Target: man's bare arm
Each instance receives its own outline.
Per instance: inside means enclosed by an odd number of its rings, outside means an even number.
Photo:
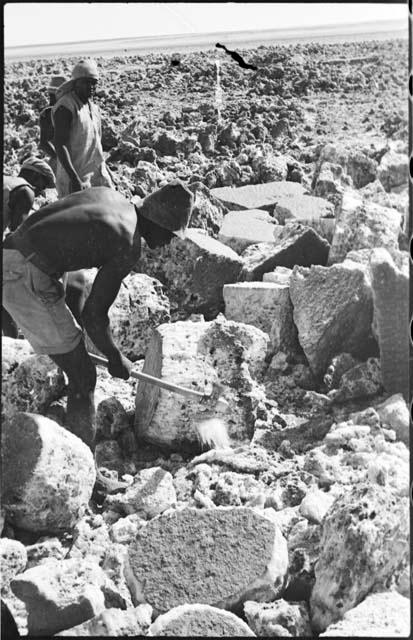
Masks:
[[[54,159],[56,156],[56,152],[55,147],[52,141],[49,137],[50,133],[50,127],[47,120],[46,116],[41,113],[40,120],[40,137],[39,148]]]
[[[123,357],[118,347],[114,343],[108,316],[108,312],[118,293],[123,279],[131,270],[138,260],[138,255],[131,253],[127,256],[118,256],[110,261],[99,270],[93,284],[91,292],[87,300],[82,313],[82,321],[88,334],[95,345],[109,360],[109,373],[115,377],[128,378],[130,371],[130,362]]]
[[[62,106],[60,106],[54,114],[54,141],[57,157],[68,175],[71,183],[72,191],[78,191],[82,190],[82,183],[79,176],[73,166],[69,150],[70,131],[72,120],[72,115],[69,110]]]
[[[34,201],[34,191],[28,187],[21,187],[14,192],[16,193],[11,193],[9,203],[9,215],[8,226],[10,231],[14,231],[28,216],[32,208]]]

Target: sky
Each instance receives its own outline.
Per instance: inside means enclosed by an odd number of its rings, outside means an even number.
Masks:
[[[371,21],[405,20],[407,28],[408,4],[344,4],[322,3],[315,4],[271,3],[237,3],[231,2],[209,3],[67,3],[36,3],[13,2],[4,4],[4,47],[25,45],[82,41],[117,38],[230,31],[273,29]]]

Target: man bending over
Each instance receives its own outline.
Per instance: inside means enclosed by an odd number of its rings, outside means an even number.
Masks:
[[[131,370],[131,363],[120,351],[113,340],[108,317],[108,312],[118,293],[122,282],[139,260],[142,236],[151,249],[169,244],[175,234],[184,237],[192,210],[193,196],[180,182],[174,181],[146,198],[138,205],[134,205],[117,192],[107,187],[95,187],[69,195],[63,199],[43,207],[26,219],[17,230],[6,238],[3,244],[3,305],[13,318],[36,353],[49,355],[68,376],[67,427],[94,451],[95,445],[95,425],[94,392],[96,381],[96,369],[86,350],[82,330],[66,303],[62,277],[64,273],[94,267],[99,269],[82,312],[82,324],[96,347],[107,357],[109,374],[127,380]],[[119,489],[119,484],[105,478],[98,471],[97,488],[109,492]]]

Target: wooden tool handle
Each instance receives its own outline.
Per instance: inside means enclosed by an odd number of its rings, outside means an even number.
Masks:
[[[174,392],[187,397],[201,399],[206,399],[208,396],[198,391],[186,388],[141,372],[131,371],[131,377],[147,382],[154,385]],[[102,365],[108,368],[108,362],[106,358],[89,353],[89,355],[92,360],[96,364]]]

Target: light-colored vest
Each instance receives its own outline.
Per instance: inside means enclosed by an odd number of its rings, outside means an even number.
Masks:
[[[104,157],[101,142],[101,125],[99,107],[91,102],[83,104],[73,91],[63,95],[52,108],[52,116],[53,126],[55,126],[54,115],[56,111],[59,107],[63,106],[71,112],[72,116],[72,121],[68,148],[73,166],[82,181],[90,180],[94,174],[101,166],[104,161]]]
[[[33,190],[32,186],[24,179],[20,177],[7,176],[3,176],[3,207],[2,211],[3,227],[3,231],[8,227],[10,219],[10,212],[9,207],[10,195],[12,191],[18,187],[27,186]]]

